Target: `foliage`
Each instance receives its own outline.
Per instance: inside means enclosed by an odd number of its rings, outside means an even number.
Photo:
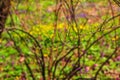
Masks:
[[[120,58],[120,31],[119,18],[120,14],[118,12],[118,7],[112,1],[88,0],[78,1],[80,0],[63,0],[62,2],[51,0],[29,0],[19,1],[21,0],[16,1],[12,0],[11,3],[11,15],[8,16],[6,23],[6,27],[3,34],[0,40],[0,79],[11,80],[39,80],[45,80],[58,79],[67,80],[71,79],[75,80],[79,79],[83,79],[83,80],[88,78],[93,79],[103,79],[101,80],[112,78],[119,79],[120,69],[119,70],[120,62],[119,64]]]

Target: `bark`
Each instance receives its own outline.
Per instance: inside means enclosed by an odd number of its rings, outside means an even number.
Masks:
[[[0,0],[0,38],[5,26],[5,22],[9,13],[10,7],[10,0]]]

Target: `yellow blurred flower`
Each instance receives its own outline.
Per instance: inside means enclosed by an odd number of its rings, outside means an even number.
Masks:
[[[86,26],[80,25],[80,29],[82,29],[82,30],[86,28],[84,27]]]
[[[48,57],[48,54],[44,54],[44,57]]]
[[[3,68],[4,67],[0,66],[0,72],[3,71]]]
[[[58,29],[64,29],[64,24],[62,23],[58,25]]]
[[[32,35],[33,35],[33,32],[32,31],[28,32]]]
[[[116,36],[111,39],[114,41],[118,40],[118,38],[120,37]]]
[[[38,24],[40,25],[36,25],[31,28],[29,32],[30,34],[36,36],[41,35],[52,38],[54,34],[50,32],[52,32],[53,31],[54,33],[54,25],[52,24],[45,25],[43,24]],[[78,30],[76,29],[84,30],[88,29],[89,26],[84,25],[86,26],[82,25],[80,25],[76,27],[74,23],[73,28],[77,33]],[[63,30],[69,26],[64,24],[66,23],[60,23],[57,25],[57,29],[59,29]]]
[[[19,80],[21,79],[17,76],[16,75],[15,80]]]

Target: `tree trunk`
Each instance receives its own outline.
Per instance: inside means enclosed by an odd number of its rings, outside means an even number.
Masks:
[[[5,26],[5,22],[7,17],[9,13],[10,5],[10,0],[0,0],[0,38]]]

